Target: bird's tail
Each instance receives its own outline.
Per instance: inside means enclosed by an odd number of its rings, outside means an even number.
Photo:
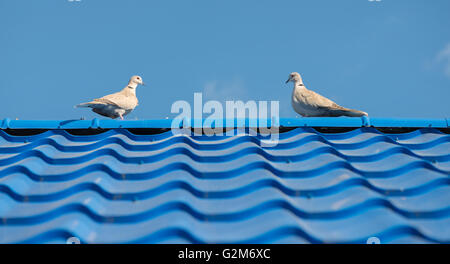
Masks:
[[[340,110],[342,116],[357,117],[367,116],[369,115],[365,112],[357,110],[345,108],[341,109]]]
[[[89,102],[90,103],[82,103],[74,106],[74,108],[84,108],[91,107],[93,104]]]

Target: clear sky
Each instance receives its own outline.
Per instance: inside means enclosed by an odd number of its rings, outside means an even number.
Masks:
[[[383,0],[377,3],[366,0],[226,0],[178,0],[151,1],[145,0],[82,0],[76,3],[65,0],[0,0],[0,118],[39,119],[71,119],[100,117],[86,109],[74,109],[74,105],[120,90],[126,85],[131,75],[139,74],[148,85],[137,89],[140,104],[126,119],[156,119],[177,116],[170,113],[172,103],[177,100],[193,101],[193,92],[203,92],[204,99],[227,100],[279,100],[281,117],[296,117],[290,103],[292,84],[284,84],[290,72],[296,71],[302,74],[306,86],[344,106],[367,111],[371,117],[436,118],[450,117],[450,0]]]

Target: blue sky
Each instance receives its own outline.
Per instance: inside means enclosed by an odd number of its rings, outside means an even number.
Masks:
[[[86,109],[73,109],[74,105],[120,90],[126,85],[130,76],[140,74],[148,85],[137,89],[140,104],[126,119],[156,119],[176,116],[170,113],[172,103],[178,100],[193,101],[193,92],[203,92],[204,99],[228,100],[279,100],[281,117],[296,117],[289,103],[293,84],[283,84],[291,71],[300,72],[307,87],[332,99],[341,105],[366,111],[371,117],[432,118],[450,117],[450,0],[383,0],[379,2],[364,0],[323,0],[293,1],[235,0],[222,1],[208,0],[183,1],[109,0],[82,0],[76,3],[65,0],[0,0],[0,118],[39,119],[70,119],[99,117]]]

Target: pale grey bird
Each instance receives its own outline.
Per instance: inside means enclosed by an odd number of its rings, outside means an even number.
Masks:
[[[329,99],[306,88],[299,73],[293,72],[289,75],[289,79],[285,83],[294,82],[294,87],[292,95],[292,106],[296,112],[305,117],[331,117],[346,116],[355,117],[368,116],[368,114],[362,111],[345,108],[337,104]]]
[[[139,84],[144,85],[142,78],[139,76],[132,76],[127,86],[120,91],[116,93],[110,94],[100,98],[94,100],[90,102],[80,104],[75,107],[87,107],[92,108],[92,111],[103,116],[109,117],[114,119],[120,117],[123,121],[123,116],[124,116],[131,112],[138,104],[138,100],[136,96],[136,89]]]

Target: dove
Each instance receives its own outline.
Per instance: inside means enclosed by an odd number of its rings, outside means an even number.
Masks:
[[[116,93],[110,94],[105,96],[86,103],[81,103],[75,107],[83,107],[92,108],[92,111],[100,115],[115,119],[119,117],[122,121],[124,116],[131,112],[138,104],[138,100],[136,96],[136,89],[139,84],[144,85],[142,78],[136,75],[132,76],[127,86],[120,91]]]
[[[306,88],[299,73],[293,72],[289,75],[289,79],[285,82],[294,82],[294,88],[292,94],[292,99],[291,103],[295,111],[304,117],[332,117],[345,116],[354,117],[369,116],[366,112],[346,108],[339,105],[327,98]]]

